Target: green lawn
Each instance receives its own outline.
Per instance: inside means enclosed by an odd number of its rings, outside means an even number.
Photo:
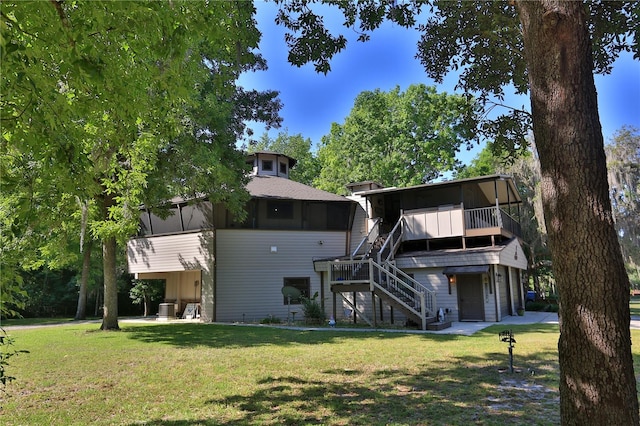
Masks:
[[[12,358],[7,373],[17,377],[0,396],[0,418],[3,425],[176,425],[307,424],[352,425],[415,424],[551,425],[559,423],[557,346],[558,326],[540,324],[515,327],[514,374],[502,371],[508,366],[508,347],[497,338],[505,326],[493,326],[470,337],[427,334],[287,330],[264,327],[225,326],[190,323],[171,324],[161,323],[138,324],[121,322],[122,332],[100,332],[97,324],[9,330],[17,348],[31,351]],[[640,371],[640,347],[633,345],[636,371]],[[632,330],[633,341],[640,341],[640,331]]]

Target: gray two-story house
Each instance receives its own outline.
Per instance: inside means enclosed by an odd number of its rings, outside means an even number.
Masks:
[[[205,199],[196,201],[172,200],[172,215],[164,220],[147,210],[142,211],[140,236],[129,241],[127,248],[129,271],[141,279],[165,279],[165,306],[171,306],[170,315],[181,315],[189,305],[197,307],[194,315],[207,322],[256,322],[269,317],[287,319],[292,311],[291,301],[283,295],[283,287],[295,287],[302,295],[310,296],[317,292],[327,314],[336,319],[370,323],[411,321],[422,329],[435,320],[440,309],[449,321],[499,321],[506,315],[512,315],[523,302],[522,274],[527,265],[519,238],[520,232],[516,214],[521,201],[511,177],[494,176],[424,185],[408,188],[384,188],[372,182],[350,184],[351,196],[342,197],[289,180],[289,172],[296,162],[291,157],[269,152],[258,152],[247,157],[252,166],[251,179],[246,188],[252,198],[246,206],[247,218],[242,222],[235,222],[223,206],[213,205]]]

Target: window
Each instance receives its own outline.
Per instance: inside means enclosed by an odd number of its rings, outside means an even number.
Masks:
[[[269,201],[267,204],[267,219],[293,219],[293,203],[288,201]]]
[[[265,171],[273,171],[273,160],[263,160],[262,163],[262,170]]]
[[[283,282],[283,286],[286,287],[286,286],[295,288],[300,291],[301,297],[309,298],[310,294],[310,277],[285,277]],[[290,304],[301,304],[301,298],[292,298]],[[284,305],[288,305],[289,302],[287,297],[283,297],[283,301]]]
[[[287,164],[285,163],[280,162],[280,173],[282,174],[286,174],[287,172]]]

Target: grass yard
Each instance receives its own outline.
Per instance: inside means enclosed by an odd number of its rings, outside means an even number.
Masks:
[[[515,337],[514,364],[519,371],[513,374],[501,371],[508,366],[508,346],[497,338],[505,326],[493,326],[470,337],[427,334],[287,330],[274,328],[199,324],[133,323],[121,322],[122,332],[100,332],[97,324],[10,330],[16,348],[31,351],[12,358],[7,373],[17,377],[0,396],[0,421],[4,425],[255,425],[305,424],[351,425],[415,424],[550,425],[559,423],[557,346],[558,326],[539,324],[513,327]],[[635,344],[636,371],[640,371],[640,349]],[[631,330],[634,341],[640,341],[640,330]]]

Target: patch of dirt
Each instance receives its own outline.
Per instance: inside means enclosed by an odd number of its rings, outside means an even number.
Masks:
[[[487,397],[487,403],[486,408],[493,410],[504,411],[520,410],[524,404],[537,404],[555,403],[559,404],[559,393],[555,390],[540,384],[523,379],[515,378],[503,378],[497,388],[501,395],[498,397],[493,396]]]

